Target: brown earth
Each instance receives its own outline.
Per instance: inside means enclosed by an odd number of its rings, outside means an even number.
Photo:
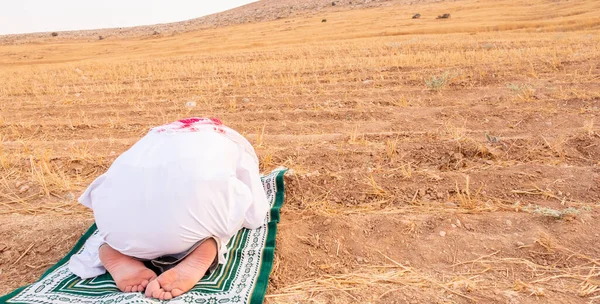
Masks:
[[[190,32],[171,37],[129,38],[111,41],[78,41],[0,46],[0,294],[34,281],[49,265],[59,260],[93,221],[92,214],[74,200],[86,186],[152,126],[191,116],[215,116],[247,136],[257,149],[264,173],[281,165],[292,169],[286,178],[286,202],[282,210],[275,264],[267,296],[267,303],[589,303],[600,300],[600,213],[600,129],[597,124],[600,104],[600,21],[598,1],[507,1],[481,2],[467,0],[458,2],[397,5],[325,13]],[[451,13],[451,19],[435,20],[442,13]],[[409,18],[418,11],[422,19]]]

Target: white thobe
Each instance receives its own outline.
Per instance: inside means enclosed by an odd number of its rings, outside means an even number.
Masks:
[[[183,253],[201,240],[212,237],[218,242],[218,264],[226,263],[227,243],[242,227],[253,229],[260,227],[264,223],[269,207],[260,178],[257,157],[251,145],[235,131],[224,126],[216,119],[192,118],[152,129],[148,134],[115,160],[107,172],[99,177],[88,187],[79,200],[84,205],[92,209],[99,232],[88,239],[82,252],[71,257],[68,268],[78,276],[85,279],[106,273],[98,255],[98,248],[105,243],[123,254],[140,259],[151,260],[162,256]]]

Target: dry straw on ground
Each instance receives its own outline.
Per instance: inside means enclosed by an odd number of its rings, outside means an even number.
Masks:
[[[245,135],[255,145],[264,172],[283,165],[293,170],[287,177],[287,200],[282,212],[275,269],[271,278],[268,303],[471,303],[592,303],[599,300],[598,204],[600,200],[600,138],[597,120],[600,104],[600,26],[598,1],[467,1],[402,4],[392,1],[381,7],[347,9],[344,5],[289,18],[168,35],[137,38],[78,39],[61,34],[50,41],[0,44],[0,294],[30,282],[67,252],[91,221],[92,214],[76,202],[76,197],[125,150],[155,125],[190,116],[216,116]],[[443,21],[434,18],[447,11],[452,17]],[[418,11],[422,18],[410,18]]]

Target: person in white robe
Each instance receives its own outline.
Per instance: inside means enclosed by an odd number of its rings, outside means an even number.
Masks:
[[[99,232],[89,238],[82,252],[72,256],[69,262],[69,269],[78,276],[85,279],[101,275],[108,271],[116,281],[118,288],[125,292],[145,292],[146,296],[166,300],[176,297],[191,289],[206,272],[226,262],[227,242],[242,228],[255,229],[263,225],[269,208],[266,196],[261,182],[257,157],[251,144],[237,132],[225,126],[218,119],[190,118],[155,128],[116,159],[107,172],[98,177],[85,191],[78,201],[92,209]]]

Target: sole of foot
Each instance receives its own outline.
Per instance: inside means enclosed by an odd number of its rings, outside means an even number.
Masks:
[[[153,271],[149,269],[140,261],[136,260],[133,258],[122,254],[108,245],[103,245],[99,251],[101,260],[104,266],[114,279],[118,288],[123,292],[143,292],[151,281],[153,281],[158,276]]]
[[[161,300],[169,300],[180,296],[194,287],[201,279],[212,264],[217,254],[217,246],[215,240],[211,238],[205,241],[199,246],[189,255],[175,267],[165,272],[149,283],[144,294],[149,297]]]

